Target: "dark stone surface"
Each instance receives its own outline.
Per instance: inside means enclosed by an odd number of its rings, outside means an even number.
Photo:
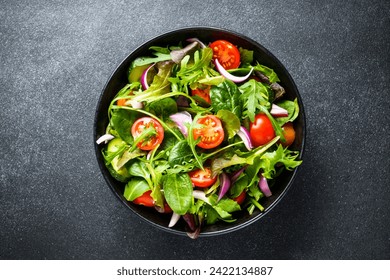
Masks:
[[[390,143],[389,139],[390,35],[390,3],[386,1],[233,1],[210,2],[190,1],[57,1],[3,1],[0,5],[0,128],[0,259],[390,259]],[[94,152],[92,135],[94,113],[101,90],[114,69],[129,52],[149,38],[177,28],[198,25],[223,27],[246,35],[261,43],[282,61],[295,80],[305,104],[307,123],[307,135],[304,161],[294,185],[282,202],[262,220],[244,229],[227,235],[193,240],[163,232],[143,222],[120,203],[106,185],[99,171]]]

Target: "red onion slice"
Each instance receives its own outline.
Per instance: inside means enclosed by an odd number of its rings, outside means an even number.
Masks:
[[[251,69],[249,73],[245,76],[235,76],[231,74],[225,69],[223,67],[219,62],[218,59],[215,59],[215,64],[217,69],[221,75],[230,80],[236,83],[238,83],[242,82],[246,80],[251,76],[253,70],[253,66]]]
[[[196,42],[200,45],[202,49],[207,47],[206,46],[202,41],[201,41],[197,38],[190,38],[185,41],[192,42]]]
[[[220,191],[218,196],[218,200],[217,201],[221,200],[222,198],[227,192],[230,188],[231,184],[229,177],[225,174],[227,173],[221,173],[220,176]]]
[[[267,179],[263,176],[260,173],[259,189],[260,187],[260,189],[266,197],[268,197],[272,196],[272,193],[268,185]]]
[[[275,104],[272,104],[272,106],[270,112],[272,116],[277,117],[288,117],[288,111],[285,109]]]
[[[209,200],[206,196],[206,195],[203,191],[197,190],[193,190],[193,195],[195,199],[198,199],[203,201],[210,205],[211,205],[210,201]]]
[[[243,140],[244,144],[249,151],[253,149],[253,145],[251,141],[249,131],[244,127],[242,125],[237,133],[238,136]]]
[[[96,142],[98,145],[104,142],[105,144],[109,143],[107,142],[115,138],[113,135],[109,134],[105,134],[99,138]]]
[[[192,122],[192,117],[187,111],[183,111],[174,114],[169,117],[177,126],[183,135],[186,137],[188,136],[188,130],[186,125],[185,125],[186,123],[191,124]]]
[[[150,65],[147,69],[144,70],[144,71],[141,76],[141,77],[140,81],[143,89],[145,90],[149,88],[149,86],[147,80],[148,73],[151,68],[154,67],[155,64]]]
[[[174,212],[173,211],[168,227],[172,227],[177,223],[180,218],[180,215]]]

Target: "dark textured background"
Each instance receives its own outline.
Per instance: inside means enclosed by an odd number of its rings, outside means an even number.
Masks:
[[[0,259],[390,259],[390,143],[389,139],[390,1],[216,1],[210,2],[194,1],[27,1],[0,0],[0,144]],[[300,91],[306,109],[307,133],[304,161],[294,185],[282,202],[260,221],[242,230],[226,235],[193,240],[161,231],[142,221],[118,201],[106,184],[98,168],[94,152],[92,135],[95,108],[102,89],[112,71],[134,48],[153,37],[176,28],[196,25],[222,27],[241,33],[259,42],[277,56],[290,72]]]

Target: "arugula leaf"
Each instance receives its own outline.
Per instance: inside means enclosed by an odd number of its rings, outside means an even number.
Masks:
[[[266,66],[262,65],[258,63],[254,66],[254,70],[260,71],[260,72],[268,77],[270,83],[280,82],[278,81],[280,81],[277,75],[274,71],[274,70]]]
[[[279,140],[279,137],[275,137],[275,138],[265,145],[257,147],[257,148],[247,153],[242,156],[237,156],[239,155],[235,154],[230,158],[221,157],[217,158],[214,159],[211,164],[212,176],[216,176],[221,173],[224,168],[229,167],[233,165],[242,165],[247,164],[252,165],[255,159],[260,156]]]
[[[193,186],[190,178],[187,173],[181,173],[179,174],[172,174],[166,175],[163,181],[163,188],[165,197],[167,202],[171,208],[174,212],[180,215],[185,215],[192,205],[193,197],[192,198]]]
[[[272,152],[268,152],[262,155],[259,165],[261,167],[263,176],[268,179],[272,179],[275,176],[276,172],[275,166],[280,163],[283,164],[286,169],[290,171],[299,166],[302,162],[301,160],[297,160],[298,155],[299,157],[299,152],[295,151],[288,150],[288,148],[283,148],[283,146],[279,144],[277,149]]]
[[[256,113],[258,113],[262,106],[268,108],[271,106],[270,99],[270,95],[273,94],[271,89],[266,85],[253,79],[251,79],[239,87],[241,94],[241,100],[243,104],[243,118],[248,117],[252,123],[254,121]]]
[[[276,118],[276,120],[279,124],[281,126],[286,123],[288,122],[292,122],[298,117],[299,113],[299,107],[297,98],[296,97],[294,101],[286,100],[281,101],[276,104],[277,105],[287,110],[288,112],[288,117],[282,117]]]
[[[240,92],[236,84],[229,80],[225,80],[224,82],[216,86],[211,86],[210,92],[211,106],[215,112],[224,109],[230,111],[234,114],[239,118],[241,118],[241,108],[242,104],[240,98]]]
[[[140,178],[133,178],[125,185],[124,194],[125,200],[132,201],[140,196],[147,191],[151,189],[150,188],[148,184],[144,179]]]

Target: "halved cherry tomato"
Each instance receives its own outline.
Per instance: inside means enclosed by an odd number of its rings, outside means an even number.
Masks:
[[[133,203],[140,205],[142,205],[148,207],[154,207],[154,201],[152,197],[151,196],[151,190],[147,191],[143,194],[137,198],[133,200]]]
[[[126,98],[121,98],[123,99],[118,99],[117,101],[117,105],[120,106],[125,106],[125,104],[127,100]]]
[[[162,143],[164,136],[164,131],[162,125],[156,120],[152,118],[148,117],[142,117],[134,122],[131,129],[132,136],[133,136],[135,140],[144,130],[150,127],[154,128],[156,133],[154,135],[150,136],[145,139],[141,140],[137,145],[138,148],[142,150],[152,150],[158,145]]]
[[[209,104],[211,104],[210,93],[210,87],[206,87],[205,89],[198,88],[194,89],[191,90],[191,94],[197,96],[198,96],[203,99]]]
[[[211,177],[211,175],[212,173],[210,168],[206,167],[205,166],[204,170],[200,169],[197,169],[190,172],[189,173],[190,178],[193,184],[197,187],[204,188],[212,186],[216,181],[217,179],[217,177]]]
[[[238,68],[240,64],[240,53],[236,46],[229,42],[224,40],[217,40],[210,44],[210,47],[213,51],[213,58],[218,60],[220,63],[226,70]]]
[[[288,122],[282,126],[283,136],[284,136],[286,141],[285,142],[281,141],[282,145],[285,147],[289,146],[294,142],[295,138],[295,130],[293,126],[293,123],[289,122]]]
[[[232,199],[235,201],[239,204],[242,204],[244,201],[246,197],[246,191],[243,191],[240,195]]]
[[[267,143],[275,137],[275,133],[271,122],[265,114],[261,113],[255,116],[255,118],[254,122],[250,124],[250,138],[252,141],[252,143],[255,147],[263,145]]]
[[[213,115],[208,115],[197,120],[197,124],[201,126],[193,129],[193,135],[196,141],[200,136],[201,140],[197,145],[202,148],[207,149],[214,148],[221,144],[224,139],[224,131],[221,122],[219,118]]]

